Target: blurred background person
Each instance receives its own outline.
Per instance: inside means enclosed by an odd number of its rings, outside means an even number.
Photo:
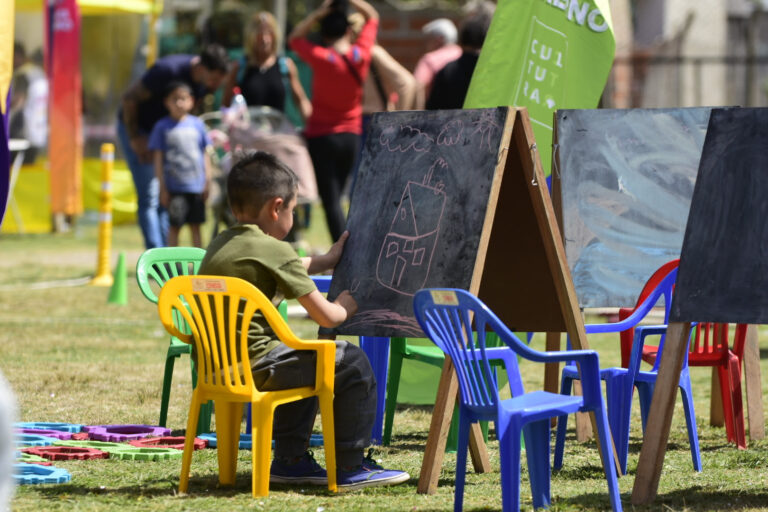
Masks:
[[[420,98],[418,85],[413,75],[381,46],[375,43],[371,51],[371,62],[368,77],[364,80],[363,91],[363,127],[364,133],[368,121],[373,112],[419,109],[423,108],[423,98]],[[365,24],[365,18],[359,13],[354,13],[349,16],[349,24],[356,39]]]
[[[454,22],[447,18],[438,18],[423,26],[422,31],[426,37],[427,52],[419,59],[414,70],[414,76],[421,88],[424,98],[428,97],[434,77],[448,62],[456,61],[462,54],[462,48],[457,44],[458,32]]]
[[[27,140],[30,145],[24,155],[24,163],[33,163],[38,153],[46,149],[48,134],[48,81],[42,65],[42,51],[36,51],[31,59],[28,58],[26,50],[23,44],[16,42],[14,44],[12,92],[9,121],[9,131],[11,138],[18,138]]]
[[[349,0],[349,4],[364,17],[365,22],[356,39],[349,26],[346,5],[338,1],[324,0],[321,6],[296,25],[289,37],[289,45],[312,69],[312,112],[304,132],[314,167],[319,191],[332,240],[336,241],[343,233],[346,221],[341,204],[342,195],[358,154],[362,129],[362,96],[363,84],[368,73],[379,22],[378,12],[364,0]],[[320,22],[321,45],[307,38],[314,25]]]
[[[426,102],[426,109],[430,110],[439,109],[458,109],[462,108],[467,91],[494,12],[495,4],[488,2],[483,2],[473,9],[461,22],[459,32],[459,42],[462,52],[458,59],[448,63],[436,74],[433,80],[431,90]]]
[[[151,152],[148,148],[148,137],[157,121],[169,114],[163,102],[168,85],[176,81],[187,83],[192,91],[196,107],[193,112],[198,113],[204,97],[219,88],[225,79],[229,63],[226,50],[218,44],[210,44],[198,55],[179,54],[166,56],[159,59],[133,84],[124,93],[118,114],[117,133],[135,185],[138,205],[137,217],[143,235],[146,248],[162,247],[166,244],[169,225],[167,213],[159,202],[159,184],[156,177]]]
[[[289,93],[304,120],[308,119],[312,111],[312,106],[300,82],[296,64],[289,58],[278,54],[282,36],[274,16],[268,12],[262,11],[253,15],[246,29],[244,52],[244,56],[234,63],[228,76],[222,99],[224,106],[230,106],[234,93],[234,88],[238,86],[248,106],[267,106],[285,113],[286,101]]]

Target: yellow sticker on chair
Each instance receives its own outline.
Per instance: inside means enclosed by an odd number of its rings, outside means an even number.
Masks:
[[[455,292],[450,290],[431,290],[430,293],[432,297],[433,302],[438,305],[443,305],[458,306],[459,304],[458,298]]]
[[[198,292],[226,292],[227,290],[226,281],[223,279],[209,279],[195,278],[197,279],[192,279],[193,291]]]

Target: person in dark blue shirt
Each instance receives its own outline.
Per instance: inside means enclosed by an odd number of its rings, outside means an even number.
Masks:
[[[148,137],[157,121],[169,114],[163,102],[167,87],[173,82],[180,81],[188,84],[197,105],[207,93],[215,91],[222,84],[228,70],[228,58],[225,49],[219,45],[208,45],[199,55],[170,55],[157,60],[123,95],[117,126],[118,136],[134,181],[138,203],[137,217],[147,249],[166,245],[169,224],[167,214],[159,201],[159,184],[155,175],[151,152],[148,148]]]

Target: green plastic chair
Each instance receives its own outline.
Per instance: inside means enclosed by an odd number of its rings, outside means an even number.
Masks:
[[[201,262],[206,253],[204,249],[193,247],[164,247],[150,249],[144,252],[138,259],[136,271],[136,276],[139,288],[147,299],[156,304],[160,288],[170,279],[179,275],[190,275],[197,274]],[[183,342],[171,334],[167,354],[163,380],[159,425],[166,426],[169,400],[175,360],[183,354],[191,355],[193,345]],[[212,405],[210,402],[201,408],[197,431],[198,435],[210,431]],[[181,332],[189,333],[189,328],[179,314],[175,318]],[[197,375],[194,358],[190,357],[192,380],[192,385],[196,387]],[[156,292],[152,285],[153,281],[157,288]]]
[[[389,372],[387,380],[387,385],[384,427],[382,437],[382,445],[386,446],[390,444],[395,411],[396,407],[403,360],[407,359],[419,361],[442,369],[445,358],[443,351],[435,346],[425,346],[409,344],[407,338],[390,338],[390,349]],[[455,452],[458,444],[458,415],[456,409],[453,416],[446,444],[446,452]],[[489,334],[488,339],[488,346],[499,346],[501,342],[495,334]],[[485,440],[488,441],[488,422],[482,421],[481,427]]]

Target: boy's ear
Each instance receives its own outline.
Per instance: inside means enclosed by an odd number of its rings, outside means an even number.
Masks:
[[[273,197],[268,203],[270,218],[276,221],[279,217],[279,213],[284,206],[285,200],[281,197]]]

